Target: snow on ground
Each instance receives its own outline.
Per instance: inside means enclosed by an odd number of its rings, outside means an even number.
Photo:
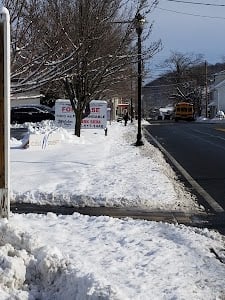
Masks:
[[[104,216],[98,217],[83,216],[77,213],[70,216],[58,216],[52,213],[46,215],[28,214],[11,214],[9,220],[0,220],[0,299],[31,300],[73,300],[95,299],[126,300],[155,300],[188,299],[202,300],[225,299],[225,242],[223,236],[214,231],[164,223],[128,219],[118,219]],[[135,126],[130,125],[126,127],[121,124],[114,123],[109,128],[107,136],[98,131],[84,131],[80,140],[62,130],[58,130],[63,139],[63,143],[56,147],[36,150],[19,148],[22,142],[11,141],[11,153],[12,195],[15,200],[43,203],[66,203],[74,205],[81,205],[145,206],[149,208],[194,210],[198,209],[192,197],[179,182],[159,151],[146,142],[144,147],[137,148],[130,145],[135,139]],[[61,200],[59,195],[63,196],[67,195]],[[38,131],[43,130],[42,126]]]
[[[33,214],[25,215],[12,214],[8,224],[2,222],[1,229],[1,246],[0,250],[1,268],[1,292],[7,293],[5,298],[0,292],[0,299],[57,299],[63,300],[81,299],[119,299],[123,300],[176,299],[224,299],[225,293],[225,265],[218,260],[210,249],[214,248],[220,255],[224,257],[224,240],[218,233],[182,226],[128,219],[120,220],[107,217],[96,217],[82,216],[76,213],[71,216],[60,216],[50,213],[46,216]],[[19,298],[15,298],[11,296],[16,294]]]
[[[62,143],[55,148],[37,149],[33,147],[26,149],[11,149],[12,201],[45,204],[56,204],[76,206],[90,206],[147,207],[152,209],[183,210],[197,210],[198,206],[193,196],[185,190],[182,184],[178,182],[175,174],[165,161],[160,151],[146,142],[144,147],[138,148],[133,145],[136,139],[136,125],[125,126],[121,123],[115,122],[108,126],[108,136],[104,135],[104,130],[84,129],[81,134],[81,138],[75,137],[72,130],[69,134],[65,129],[57,129],[61,137]],[[44,122],[45,127],[30,128],[35,134],[53,130],[52,123]],[[13,140],[12,147],[19,146]]]

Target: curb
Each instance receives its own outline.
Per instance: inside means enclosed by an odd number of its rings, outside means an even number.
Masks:
[[[11,212],[16,213],[29,213],[46,214],[50,212],[55,213],[59,215],[71,215],[74,213],[79,213],[83,215],[96,216],[107,216],[117,218],[129,218],[150,221],[162,222],[174,224],[182,224],[190,226],[194,226],[203,228],[213,226],[209,223],[210,215],[212,220],[212,215],[202,212],[165,211],[151,210],[142,208],[132,207],[127,208],[111,207],[76,207],[62,206],[42,205],[27,203],[11,203]]]

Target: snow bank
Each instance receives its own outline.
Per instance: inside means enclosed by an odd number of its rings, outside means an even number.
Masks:
[[[104,286],[96,280],[94,273],[83,273],[82,270],[77,270],[75,265],[70,262],[69,257],[65,258],[62,254],[59,249],[53,246],[40,246],[41,242],[35,239],[35,241],[29,233],[19,231],[4,221],[0,221],[0,228],[1,239],[0,252],[0,299],[33,299],[60,299],[76,299],[80,300],[87,299],[108,299],[113,293],[112,288]]]
[[[202,300],[223,299],[224,294],[224,278],[225,270],[224,265],[216,257],[212,250],[224,257],[224,238],[217,233],[206,229],[189,228],[189,227],[128,219],[120,220],[114,218],[82,216],[76,213],[71,216],[57,216],[49,212],[47,216],[31,214],[25,215],[12,214],[9,222],[0,220],[0,234],[1,238],[0,251],[0,300],[8,299],[31,300],[38,299],[49,300],[56,299],[77,300],[92,299],[124,300],[135,299],[139,300],[158,299],[189,299]]]

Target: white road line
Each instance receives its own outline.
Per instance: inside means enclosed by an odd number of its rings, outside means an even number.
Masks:
[[[224,212],[224,210],[208,193],[193,179],[190,175],[166,150],[149,132],[145,129],[143,129],[146,135],[148,135],[154,142],[158,147],[170,160],[173,164],[181,173],[187,180],[190,184],[205,200],[214,211],[218,213],[219,212]]]
[[[225,138],[222,137],[218,135],[215,135],[201,131],[196,129],[192,129],[192,131],[197,132],[201,134],[203,134],[211,137],[216,138],[223,140],[225,140]],[[215,130],[221,130],[216,128],[215,128]]]

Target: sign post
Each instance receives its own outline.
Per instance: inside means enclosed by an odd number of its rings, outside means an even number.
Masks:
[[[9,217],[10,206],[9,191],[9,152],[10,122],[10,116],[9,112],[10,102],[10,32],[9,17],[9,13],[7,9],[3,7],[4,8],[0,8],[0,217]]]

